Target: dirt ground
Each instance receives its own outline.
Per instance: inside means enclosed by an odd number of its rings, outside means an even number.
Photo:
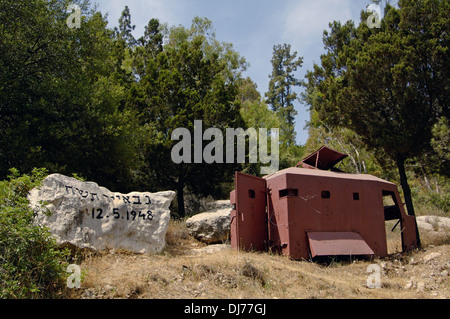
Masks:
[[[402,299],[406,298],[427,299],[450,299],[450,246],[447,239],[437,241],[423,236],[423,248],[407,253],[392,253],[388,258],[356,259],[330,259],[318,262],[292,260],[286,257],[267,253],[237,252],[230,249],[228,245],[206,246],[189,237],[183,225],[172,222],[166,237],[167,247],[163,253],[156,255],[144,255],[113,251],[87,256],[80,262],[82,271],[82,281],[81,288],[71,290],[72,298],[79,299],[109,299],[113,298],[130,299],[142,298],[147,299],[257,299],[261,298],[298,299],[367,299]]]

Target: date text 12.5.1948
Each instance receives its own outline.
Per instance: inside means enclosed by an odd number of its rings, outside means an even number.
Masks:
[[[129,211],[127,209],[126,213],[120,213],[118,208],[113,208],[112,212],[110,214],[103,212],[103,209],[99,208],[92,208],[91,215],[92,219],[99,219],[108,218],[121,219],[129,221],[130,220],[132,221],[141,219],[145,221],[146,220],[150,221],[153,219],[153,215],[152,211],[149,210],[145,211],[133,211],[135,210]]]

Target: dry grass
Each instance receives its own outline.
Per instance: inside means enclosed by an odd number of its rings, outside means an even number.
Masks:
[[[432,232],[426,231],[419,229],[420,238],[422,247],[425,248],[432,246],[450,245],[450,232]],[[391,231],[397,221],[393,220],[394,221],[386,221],[386,232],[388,251],[389,254],[393,254],[398,253],[402,251],[401,238],[401,232],[400,225],[397,225],[393,231]],[[431,217],[429,221],[434,221]],[[435,230],[439,227],[435,226]]]
[[[164,252],[158,255],[140,255],[121,252],[111,252],[86,258],[81,265],[85,276],[82,287],[74,297],[83,298],[145,298],[158,299],[205,298],[224,299],[247,298],[282,298],[287,299],[296,298],[423,298],[450,297],[448,290],[448,276],[440,283],[432,289],[406,289],[405,286],[413,275],[420,276],[416,271],[423,273],[428,264],[410,265],[408,260],[413,256],[418,261],[427,251],[419,251],[400,258],[396,256],[383,260],[330,260],[326,263],[314,263],[307,261],[295,261],[283,256],[265,253],[239,252],[227,250],[212,254],[193,255],[191,250],[203,246],[188,235],[183,222],[172,222],[167,233],[167,247]],[[367,267],[373,263],[383,266],[381,289],[370,289],[365,285],[368,276]],[[449,246],[436,247],[448,260]]]
[[[188,231],[184,220],[171,220],[169,224],[165,239],[166,239],[166,244],[165,248],[163,252],[165,255],[174,257],[184,255],[191,250],[197,248],[203,247],[206,245],[196,240],[188,234]]]

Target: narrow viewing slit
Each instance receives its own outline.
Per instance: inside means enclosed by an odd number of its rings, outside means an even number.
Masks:
[[[331,196],[330,191],[324,190],[326,191],[322,191],[321,193],[321,197],[324,199],[329,199]]]
[[[279,196],[280,198],[290,196],[298,196],[298,189],[284,189],[279,191]]]

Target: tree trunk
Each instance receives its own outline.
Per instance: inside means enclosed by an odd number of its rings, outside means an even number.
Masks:
[[[408,183],[405,168],[405,157],[401,155],[397,155],[396,162],[400,177],[400,181],[403,192],[407,210],[408,214],[414,217],[416,229],[417,243],[419,248],[421,246],[417,223],[415,216],[415,213],[412,200],[411,191],[411,190]]]
[[[432,188],[426,173],[424,167],[424,165],[423,164],[419,164],[421,168],[422,173],[424,177],[425,185],[426,183],[427,190],[432,191]]]
[[[367,170],[366,165],[364,160],[363,159],[362,163],[364,171],[364,174],[367,174]]]
[[[176,184],[177,190],[177,212],[179,216],[179,218],[184,218],[185,216],[184,194],[185,179],[184,166],[185,165],[181,164],[180,163],[178,170],[178,180]]]
[[[184,183],[180,183],[180,181],[177,185],[177,202],[178,212],[179,218],[184,218],[185,216],[184,196]]]
[[[440,190],[438,180],[435,176],[434,178],[436,189],[436,193],[439,194],[440,194]]]

